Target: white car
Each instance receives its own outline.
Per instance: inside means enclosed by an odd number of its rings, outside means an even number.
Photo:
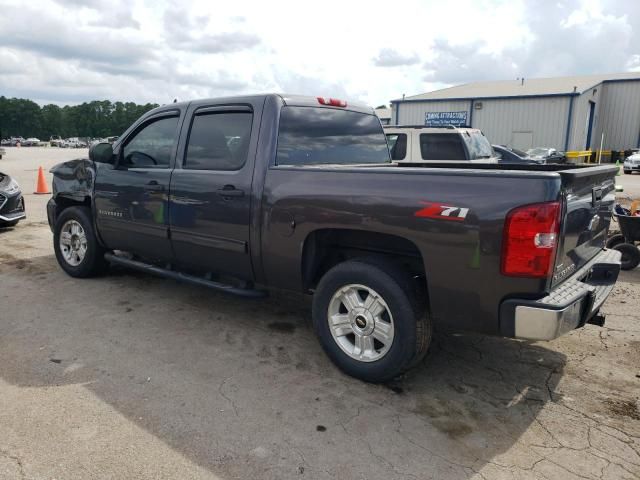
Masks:
[[[635,153],[626,158],[623,165],[623,170],[625,174],[631,174],[635,171],[640,171],[640,153]]]
[[[497,159],[490,143],[484,135],[481,130],[464,127],[460,128],[452,127],[429,127],[420,125],[410,126],[402,126],[391,125],[383,127],[385,132],[392,161],[420,163],[460,162],[483,163],[497,163]]]
[[[23,142],[22,146],[38,146],[40,142],[39,138],[31,137],[29,138],[28,138]]]

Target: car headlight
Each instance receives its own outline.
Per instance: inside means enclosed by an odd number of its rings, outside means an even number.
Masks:
[[[19,191],[20,189],[19,184],[13,179],[11,179],[9,183],[3,190],[5,193],[9,194],[13,194]]]

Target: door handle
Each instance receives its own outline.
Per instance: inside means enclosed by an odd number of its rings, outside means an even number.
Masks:
[[[160,184],[157,181],[153,180],[149,182],[144,186],[144,190],[151,191],[156,191],[161,192],[165,190],[164,185]]]
[[[225,185],[222,189],[218,189],[217,192],[220,196],[227,197],[240,197],[244,196],[244,191],[239,189],[237,189],[232,185]]]

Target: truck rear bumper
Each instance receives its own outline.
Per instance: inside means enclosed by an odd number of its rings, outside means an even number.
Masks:
[[[604,250],[544,298],[537,300],[509,299],[502,302],[500,310],[500,324],[501,332],[504,336],[535,340],[552,340],[576,328],[582,327],[597,313],[615,285],[620,269],[620,253],[615,250]]]

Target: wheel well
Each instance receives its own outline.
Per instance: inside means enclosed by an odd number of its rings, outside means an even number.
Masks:
[[[91,207],[91,201],[89,197],[86,197],[81,201],[77,199],[73,199],[65,197],[60,196],[55,199],[56,207],[56,219],[62,212],[62,211],[70,207],[77,206],[82,206]]]
[[[398,236],[387,234],[357,230],[343,229],[322,229],[310,233],[305,240],[302,257],[302,271],[303,287],[305,291],[313,290],[324,274],[336,264],[355,258],[378,258],[392,261],[406,271],[417,280],[419,288],[426,292],[426,275],[423,258],[416,245],[409,240]]]

